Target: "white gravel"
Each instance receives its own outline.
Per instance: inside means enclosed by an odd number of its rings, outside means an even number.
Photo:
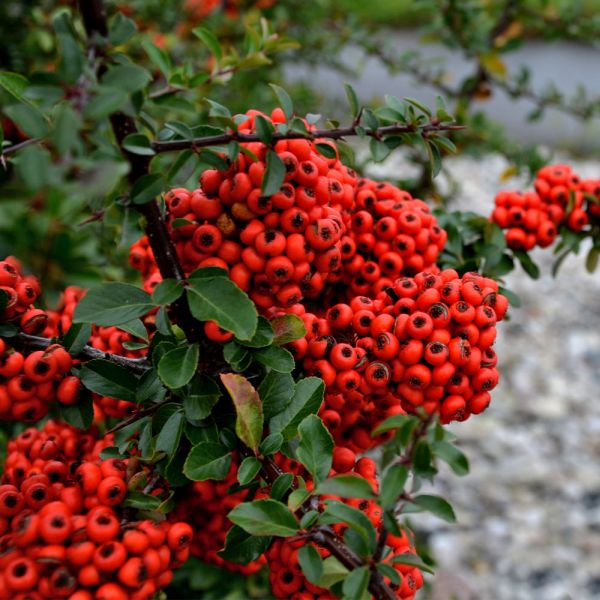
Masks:
[[[434,487],[453,503],[459,520],[452,526],[430,517],[416,515],[412,522],[421,526],[439,566],[430,596],[436,600],[591,600],[600,598],[600,271],[590,276],[584,269],[585,252],[564,262],[556,280],[550,274],[553,256],[549,249],[536,251],[533,256],[542,268],[542,277],[534,282],[519,269],[508,276],[506,285],[521,297],[522,308],[510,310],[511,320],[499,326],[497,349],[502,380],[493,393],[492,405],[484,414],[452,426],[471,462],[471,473],[462,479],[443,469]],[[452,207],[489,215],[497,190],[524,187],[521,181],[500,182],[500,176],[508,164],[499,156],[479,158],[459,157],[445,161],[456,179],[463,182],[462,192]],[[406,165],[398,155],[370,171],[374,177],[393,177],[406,172]],[[583,176],[600,176],[600,164],[571,161],[575,171]]]

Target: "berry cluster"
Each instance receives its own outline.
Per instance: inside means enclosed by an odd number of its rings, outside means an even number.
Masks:
[[[231,526],[231,522],[227,518],[227,514],[236,506],[245,500],[247,490],[230,493],[228,489],[237,482],[237,470],[238,466],[234,460],[226,478],[220,481],[211,480],[194,482],[188,487],[185,494],[172,513],[173,518],[188,522],[193,526],[194,534],[190,549],[190,554],[208,563],[247,575],[255,574],[266,564],[263,557],[244,565],[226,561],[217,554],[224,547],[226,536]]]
[[[358,183],[354,205],[347,221],[347,233],[342,239],[342,280],[349,297],[360,295],[375,297],[379,291],[391,286],[394,280],[403,275],[414,275],[420,272],[434,269],[439,252],[443,249],[447,238],[446,232],[439,226],[428,205],[388,182],[378,182],[368,179],[361,179]]]
[[[307,600],[315,598],[322,600],[333,600],[337,597],[329,591],[308,581],[303,573],[298,560],[298,551],[307,541],[287,538],[276,540],[265,554],[269,565],[271,589],[275,598],[298,600]],[[417,568],[392,562],[393,557],[404,553],[415,554],[415,548],[407,533],[403,531],[401,536],[388,535],[386,542],[388,549],[384,561],[394,568],[400,576],[396,582],[385,579],[400,600],[412,600],[423,582],[422,575]],[[351,458],[348,450],[336,448],[331,476],[341,472],[352,472],[368,481],[375,491],[378,487],[375,464],[372,459],[364,457],[355,462],[355,458]],[[383,510],[372,500],[351,499],[343,501],[366,514],[376,528],[382,527]],[[337,534],[342,536],[346,527],[343,523],[332,526]],[[329,550],[316,546],[323,559],[329,557]],[[333,496],[322,496],[322,500],[342,500],[341,498]],[[342,456],[343,471],[337,471],[336,466]]]
[[[532,250],[535,246],[546,247],[551,245],[557,236],[559,227],[563,226],[575,232],[581,231],[594,218],[600,217],[600,180],[583,180],[573,172],[568,165],[558,164],[544,167],[538,171],[534,184],[535,191],[520,192],[516,191],[501,191],[495,198],[495,207],[491,219],[506,231],[505,236],[509,247],[515,250]]]
[[[0,420],[32,422],[39,420],[48,413],[49,405],[56,401],[64,405],[76,404],[80,388],[80,382],[77,377],[68,375],[72,365],[72,358],[62,346],[55,344],[50,346],[45,350],[34,351],[26,355],[8,346],[4,340],[0,338]]]
[[[200,188],[195,190],[175,189],[166,194],[170,228],[182,266],[187,273],[204,266],[216,266],[227,270],[232,280],[251,297],[256,304],[264,309],[275,306],[288,307],[300,302],[303,297],[314,298],[320,294],[328,280],[338,281],[341,262],[341,239],[345,229],[342,214],[353,206],[357,177],[336,158],[326,158],[316,150],[316,142],[300,139],[279,141],[274,148],[288,172],[280,191],[268,197],[262,195],[261,188],[266,168],[266,147],[262,142],[244,143],[245,148],[256,156],[255,161],[242,154],[226,172],[206,170],[200,178]],[[131,247],[130,264],[142,272],[147,286],[160,280],[147,238],[143,238]],[[261,113],[249,111],[247,121],[237,129],[243,134],[255,131],[254,119]],[[273,122],[282,122],[284,116],[277,108],[272,114]]]
[[[490,402],[490,391],[498,383],[497,359],[492,347],[496,336],[496,322],[502,319],[508,305],[507,299],[499,293],[496,281],[471,273],[460,277],[453,269],[438,274],[420,273],[413,278],[400,278],[374,300],[358,295],[347,304],[341,303],[329,308],[322,317],[306,312],[301,315],[308,333],[305,338],[292,343],[289,347],[306,372],[324,378],[327,394],[321,415],[339,444],[362,451],[377,442],[370,435],[374,426],[384,418],[400,412],[413,412],[421,406],[429,413],[439,412],[442,421],[463,420],[484,410]]]
[[[137,520],[131,509],[124,509],[122,505],[129,483],[136,474],[129,472],[127,461],[113,459],[102,461],[98,452],[113,443],[111,435],[97,440],[97,431],[83,432],[64,424],[49,420],[41,431],[29,428],[9,443],[5,471],[0,489],[0,600],[7,600],[18,597],[87,600],[148,600],[171,580],[173,568],[180,566],[188,557],[193,530],[188,524]]]
[[[0,321],[15,321],[26,334],[37,334],[45,329],[47,321],[47,315],[42,310],[34,308],[33,304],[40,294],[40,286],[38,281],[34,276],[23,276],[20,262],[10,255],[4,260],[0,262],[0,291],[4,292],[0,296]]]
[[[240,0],[186,0],[184,4],[184,10],[189,14],[189,18],[195,22],[205,19],[213,13],[219,10],[223,10],[224,14],[230,18],[235,18],[239,17],[240,9]],[[254,0],[256,1],[249,3],[259,9],[264,9],[269,8],[275,4],[276,0]]]

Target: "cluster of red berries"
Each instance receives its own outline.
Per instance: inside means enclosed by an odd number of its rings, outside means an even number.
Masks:
[[[237,482],[237,473],[238,465],[234,460],[231,468],[225,479],[218,481],[211,480],[194,482],[190,484],[182,498],[177,504],[172,514],[172,518],[188,522],[193,526],[194,534],[190,549],[190,554],[205,562],[247,575],[251,575],[259,571],[265,564],[265,558],[263,557],[244,565],[225,560],[217,554],[225,545],[226,536],[231,526],[231,522],[227,518],[227,514],[236,506],[246,500],[247,490],[230,493],[229,489]]]
[[[187,561],[192,535],[192,528],[185,522],[138,520],[121,506],[133,474],[128,472],[128,462],[114,459],[102,461],[98,452],[113,443],[111,434],[97,440],[97,431],[82,432],[65,424],[49,421],[41,431],[31,427],[10,442],[0,494],[0,600],[19,598],[69,598],[73,600],[150,600],[157,591],[170,583],[173,569]]]
[[[303,297],[314,298],[320,294],[328,280],[338,281],[341,264],[341,239],[345,229],[342,214],[353,207],[357,177],[336,158],[327,158],[319,153],[314,142],[303,139],[278,141],[274,148],[286,168],[285,181],[279,191],[271,196],[263,196],[261,190],[266,168],[266,146],[261,142],[244,143],[245,148],[256,156],[255,161],[242,154],[227,171],[208,170],[201,175],[199,188],[195,190],[175,189],[166,194],[170,228],[182,266],[187,273],[204,266],[216,266],[227,270],[232,280],[251,297],[259,307],[268,308],[275,306],[288,307],[301,301]],[[148,286],[160,280],[147,238],[143,238],[131,247],[130,264],[142,272]],[[237,129],[243,133],[255,132],[255,117],[263,114],[249,110],[247,121]],[[272,122],[283,122],[285,118],[279,108],[272,112]]]
[[[568,165],[558,164],[544,167],[538,171],[534,184],[535,191],[520,192],[516,191],[501,191],[495,198],[495,207],[491,219],[506,231],[505,236],[509,247],[516,250],[532,250],[535,246],[546,247],[552,244],[558,233],[558,228],[563,225],[573,231],[580,232],[589,222],[591,218],[600,218],[600,180],[587,179],[583,180],[573,172]]]
[[[391,286],[398,277],[435,269],[435,264],[440,251],[444,249],[447,233],[439,226],[428,205],[388,182],[378,182],[368,179],[361,179],[358,183],[354,204],[346,222],[348,231],[342,239],[342,281],[349,297],[360,295],[374,297],[381,291]]]
[[[484,410],[490,402],[490,391],[498,383],[497,359],[492,346],[496,336],[496,322],[502,319],[508,306],[508,300],[498,292],[497,282],[474,273],[459,277],[456,271],[448,269],[438,274],[420,273],[413,278],[400,278],[373,300],[365,296],[356,296],[349,304],[341,303],[330,307],[322,317],[306,312],[300,315],[308,332],[306,336],[288,346],[307,373],[321,377],[326,385],[326,396],[321,415],[339,444],[361,451],[378,442],[371,437],[372,428],[384,418],[402,412],[413,412],[421,406],[429,413],[439,412],[442,421],[463,420]]]
[[[219,10],[223,10],[226,16],[230,18],[235,18],[239,17],[240,9],[240,0],[185,0],[184,9],[189,16],[194,22],[202,20]],[[269,8],[275,4],[277,0],[256,0],[249,3],[259,9],[264,9]]]
[[[298,560],[298,551],[307,542],[303,540],[286,538],[275,540],[266,553],[270,574],[271,591],[276,598],[295,600],[311,600],[315,598],[322,600],[333,600],[337,597],[329,591],[308,581],[303,573]],[[403,531],[401,536],[388,535],[386,541],[389,551],[383,560],[398,571],[400,583],[390,581],[389,578],[384,578],[400,600],[412,600],[423,583],[422,575],[418,568],[391,562],[394,556],[407,553],[415,555],[415,548],[409,537],[408,533]],[[331,477],[341,472],[351,472],[369,482],[376,492],[378,486],[375,463],[372,459],[364,457],[356,461],[350,456],[351,452],[342,448],[336,448],[334,454],[334,464],[330,473]],[[370,520],[376,529],[381,527],[383,512],[375,501],[363,499],[344,499],[345,503],[363,512]],[[337,534],[342,536],[346,527],[343,523],[332,526]],[[324,560],[329,556],[329,550],[315,546]],[[337,496],[321,496],[321,500],[343,500]],[[337,471],[336,463],[343,465],[343,471]]]
[[[33,308],[33,304],[38,297],[41,290],[38,280],[33,276],[23,275],[20,261],[10,256],[0,262],[0,289],[5,295],[4,307],[0,306],[0,321],[13,321],[17,322],[21,330],[29,334],[37,334],[44,330],[47,322],[47,315],[40,309]]]
[[[56,344],[50,346],[45,350],[34,351],[26,355],[8,346],[4,340],[0,338],[0,420],[32,422],[39,420],[47,414],[50,404],[56,401],[64,405],[76,404],[80,388],[80,382],[77,377],[68,375],[72,365],[72,358],[64,348]]]

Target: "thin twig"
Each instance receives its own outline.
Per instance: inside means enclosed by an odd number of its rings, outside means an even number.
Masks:
[[[76,356],[75,358],[90,360],[99,359],[107,360],[124,367],[136,373],[143,374],[151,367],[146,358],[131,359],[115,354],[103,351],[88,345],[86,345]],[[15,335],[5,339],[15,348],[20,348],[25,347],[35,350],[44,350],[53,343],[50,339],[38,336],[31,335],[20,332]]]
[[[362,135],[378,139],[385,136],[412,133],[428,133],[464,130],[464,125],[444,124],[429,122],[419,126],[415,125],[397,124],[379,127],[375,129],[365,128],[360,129],[358,125],[353,125],[348,127],[331,129],[318,129],[305,133],[294,131],[290,131],[286,133],[277,132],[273,133],[272,138],[273,143],[283,140],[296,139],[308,139],[312,140],[323,138],[338,140],[343,138]],[[201,137],[188,140],[177,140],[160,142],[156,141],[151,142],[153,150],[158,153],[214,146],[226,144],[232,141],[243,142],[256,142],[261,140],[260,135],[235,132],[231,132],[217,135]]]

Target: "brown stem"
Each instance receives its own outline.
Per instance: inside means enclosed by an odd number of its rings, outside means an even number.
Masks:
[[[161,142],[153,141],[152,148],[157,153],[200,148],[226,144],[232,141],[245,142],[256,142],[262,139],[256,134],[247,134],[236,132],[232,132],[211,136],[202,137],[189,140],[177,140]],[[383,126],[375,129],[362,128],[365,136],[378,139],[388,135],[420,132],[427,133],[462,130],[465,126],[429,122],[428,124],[422,126],[398,124]],[[290,131],[286,133],[276,132],[271,136],[274,143],[281,140],[296,139],[312,139],[324,138],[338,140],[347,137],[358,136],[360,130],[358,125],[352,125],[348,127],[331,129],[320,129],[312,131],[307,134],[294,131]]]
[[[134,414],[129,417],[125,420],[120,422],[105,433],[110,434],[122,429],[133,423],[138,420],[146,416],[154,414],[160,407],[167,403],[172,399],[168,398],[163,400],[138,411]]]
[[[135,359],[130,359],[116,354],[108,353],[87,345],[76,355],[76,358],[89,360],[100,359],[107,360],[124,367],[136,373],[144,374],[150,367],[145,358]],[[44,350],[51,345],[52,340],[42,337],[21,333],[16,334],[16,335],[6,339],[14,348],[27,348],[35,350]]]
[[[147,203],[133,206],[145,217],[146,223],[145,230],[159,270],[163,279],[171,278],[180,281],[184,281],[184,273],[179,262],[173,241],[168,231],[165,220],[157,201],[153,200]],[[137,127],[133,118],[120,111],[109,116],[112,129],[122,153],[130,164],[129,180],[132,184],[149,171],[150,158],[131,153],[123,148],[123,141],[127,135],[137,132]],[[103,0],[79,0],[79,8],[87,34],[92,44],[95,36],[107,37],[108,30]],[[203,338],[201,325],[193,318],[185,294],[172,304],[172,310],[177,316],[177,321],[190,341],[196,341]]]
[[[0,156],[5,157],[15,153],[27,146],[41,142],[41,140],[37,138],[32,138],[23,141],[15,145],[4,148],[0,151]]]

